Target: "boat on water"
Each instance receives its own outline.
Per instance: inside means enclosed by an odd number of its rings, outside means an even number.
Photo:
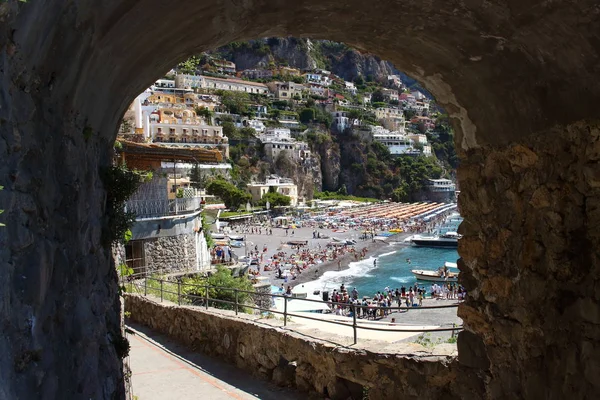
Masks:
[[[448,270],[451,268],[457,269],[457,263],[446,262],[443,267],[441,267],[437,270],[418,270],[416,269],[411,271],[417,280],[436,282],[457,282],[459,273]]]
[[[427,236],[417,235],[412,237],[411,240],[414,245],[424,247],[436,247],[453,248],[457,248],[458,244],[458,240],[463,237],[456,232],[447,232],[440,235]]]

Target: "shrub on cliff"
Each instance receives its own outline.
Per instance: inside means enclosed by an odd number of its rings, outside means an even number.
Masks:
[[[252,296],[253,288],[251,281],[246,276],[238,277],[233,277],[231,272],[228,268],[221,266],[217,266],[217,271],[208,277],[193,277],[184,279],[182,289],[184,294],[193,296],[192,303],[198,304],[206,295],[206,287],[208,287],[209,306],[222,309],[234,309],[234,305],[220,302],[214,300],[219,300],[234,303],[236,300],[236,289],[237,291],[237,300],[238,304],[250,304],[252,300]],[[244,311],[244,307],[240,307],[240,311]]]

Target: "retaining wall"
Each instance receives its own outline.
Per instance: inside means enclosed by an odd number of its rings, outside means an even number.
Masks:
[[[418,351],[410,355],[376,353],[358,348],[341,347],[280,328],[266,326],[259,323],[196,308],[163,304],[138,295],[126,294],[125,307],[131,314],[131,319],[169,336],[198,351],[227,361],[258,376],[284,386],[294,387],[301,391],[318,393],[331,399],[382,399],[387,398],[418,399],[482,399],[482,387],[478,386],[479,379],[473,379],[475,371],[460,366],[454,356],[434,356],[430,352]],[[415,345],[407,342],[406,349],[414,351]]]

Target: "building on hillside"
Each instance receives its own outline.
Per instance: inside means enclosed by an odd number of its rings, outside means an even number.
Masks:
[[[145,99],[148,104],[167,104],[172,105],[181,104],[185,104],[185,98],[179,94],[168,93],[158,92],[152,92],[152,94]]]
[[[416,100],[415,96],[409,93],[402,93],[401,95],[400,93],[399,100],[402,102],[404,106],[410,106],[415,104],[417,100]]]
[[[312,155],[308,145],[306,142],[297,141],[293,139],[280,139],[278,140],[271,140],[268,142],[264,143],[264,150],[267,161],[272,162],[276,161],[282,152],[285,152],[290,159],[303,165],[307,161],[312,158]]]
[[[428,144],[427,136],[424,134],[410,134],[406,136],[412,140],[416,143],[418,143],[422,145],[424,145]]]
[[[322,87],[326,87],[330,85],[331,81],[330,77],[328,75],[324,75],[319,73],[311,72],[304,74],[304,78],[308,86],[309,85],[314,85]]]
[[[253,119],[254,120],[244,120],[243,123],[244,126],[247,127],[254,129],[257,133],[257,134],[261,134],[265,131],[266,127],[262,121]]]
[[[223,60],[213,60],[212,62],[215,67],[216,67],[218,72],[225,74],[230,74],[234,75],[236,72],[236,66],[234,62]]]
[[[254,112],[255,117],[260,118],[261,118],[265,117],[268,113],[268,108],[266,105],[258,104],[250,104],[249,106],[248,104],[248,109],[253,112]]]
[[[311,84],[309,88],[309,93],[312,95],[328,98],[330,95],[331,91],[327,88],[319,85],[315,85]]]
[[[393,89],[387,89],[385,88],[381,90],[384,98],[388,101],[399,101],[399,95],[397,90]]]
[[[411,95],[414,96],[415,100],[418,101],[422,101],[426,99],[426,96],[422,93],[419,91],[411,91]]]
[[[290,197],[290,205],[294,207],[298,205],[298,192],[297,185],[290,179],[282,178],[272,175],[266,179],[266,181],[262,183],[251,183],[247,185],[249,193],[252,195],[252,201],[256,203],[262,199],[262,197],[270,191],[274,191],[280,194]]]
[[[430,130],[435,128],[435,122],[431,118],[423,116],[416,116],[411,119],[411,124],[412,124],[419,129],[423,131],[425,131]]]
[[[372,93],[364,93],[362,97],[362,99],[363,105],[367,105],[371,103],[372,101]]]
[[[404,134],[397,132],[389,132],[385,133],[373,133],[373,140],[378,142],[386,146],[389,150],[391,155],[397,156],[400,155],[413,155],[416,151],[416,153],[420,154],[420,151],[416,150],[414,142]]]
[[[270,89],[264,84],[255,82],[245,81],[240,79],[230,78],[229,79],[212,77],[200,75],[182,75],[176,75],[175,83],[178,88],[195,88],[211,90],[220,90],[235,91],[259,94],[268,94]]]
[[[158,90],[163,89],[169,89],[177,87],[174,80],[162,79],[158,79],[153,86]]]
[[[274,95],[276,99],[281,100],[292,100],[298,98],[302,98],[305,92],[308,92],[308,88],[303,85],[295,83],[290,81],[291,82],[273,82],[266,84],[270,90]]]
[[[184,97],[184,101],[186,106],[194,108],[205,108],[211,111],[214,111],[218,104],[217,99],[216,101],[217,96],[213,96],[205,94],[190,93],[186,93],[183,97]]]
[[[438,202],[451,202],[455,200],[456,194],[456,186],[451,180],[447,179],[429,179],[426,187],[427,191],[426,195],[428,200]]]
[[[154,171],[151,181],[142,184],[125,204],[126,211],[134,213],[136,219],[131,229],[132,238],[124,245],[117,246],[114,252],[116,265],[125,264],[132,268],[136,274],[163,274],[175,272],[201,272],[210,269],[210,256],[202,229],[202,221],[201,217],[202,201],[196,192],[188,191],[180,198],[169,198],[168,187],[168,171],[162,170],[162,162],[166,160],[174,160],[186,162],[219,163],[223,160],[219,151],[200,149],[172,149],[154,145],[137,143],[121,140],[121,148],[117,150],[119,163],[125,163],[128,167],[143,171],[150,170]]]
[[[387,78],[389,84],[393,87],[399,89],[401,89],[404,85],[399,75],[388,75]]]
[[[381,120],[385,118],[404,118],[403,110],[399,108],[393,107],[380,107],[382,108],[377,108],[375,111],[375,115],[377,119]]]
[[[150,123],[150,130],[151,138],[153,143],[175,148],[175,147],[215,149],[221,152],[225,159],[229,158],[229,149],[228,138],[223,135],[222,127],[218,126],[180,123]]]
[[[250,79],[258,80],[261,79],[271,79],[273,76],[273,72],[272,70],[264,69],[246,69],[248,70],[243,70],[240,75],[245,78]]]
[[[404,133],[406,129],[406,122],[403,115],[396,117],[389,117],[381,118],[380,121],[385,128],[390,130],[391,131],[400,131],[398,132]]]
[[[286,128],[275,127],[271,127],[265,129],[263,134],[259,135],[258,137],[263,143],[280,140],[286,139],[291,139],[291,133],[290,129]]]
[[[350,113],[347,111],[333,111],[329,113],[332,115],[333,119],[332,125],[334,125],[337,131],[343,133],[346,129],[351,128],[360,124],[360,120],[351,118],[349,116]]]
[[[357,93],[357,89],[354,83],[352,82],[344,81],[345,89],[345,90],[353,95],[356,95]]]
[[[426,114],[428,113],[429,109],[429,102],[416,101],[415,102],[408,105],[407,104],[407,108],[413,110],[419,114],[419,115]]]

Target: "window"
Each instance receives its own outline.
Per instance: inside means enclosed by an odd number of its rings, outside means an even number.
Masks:
[[[145,258],[144,245],[143,241],[139,240],[130,240],[125,246],[125,262],[128,267],[133,269],[134,274],[143,273],[145,272]]]

